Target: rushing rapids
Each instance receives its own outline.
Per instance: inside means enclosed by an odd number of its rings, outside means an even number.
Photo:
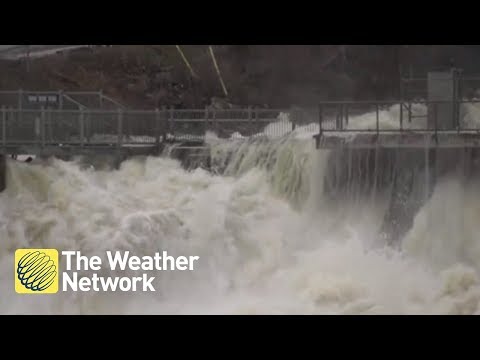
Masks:
[[[394,153],[382,152],[377,170],[372,169],[373,152],[315,150],[312,135],[317,129],[314,125],[297,128],[294,133],[280,138],[270,138],[268,127],[259,138],[224,141],[210,136],[210,171],[200,168],[185,170],[179,161],[166,157],[135,158],[123,162],[119,169],[87,167],[81,160],[67,162],[56,159],[26,163],[8,161],[7,188],[0,196],[0,289],[0,313],[19,313],[111,313],[370,314],[388,313],[399,314],[480,314],[480,240],[477,229],[480,217],[480,199],[478,195],[475,156],[466,156],[469,172],[446,166],[432,184],[425,181],[425,173],[432,170],[408,160],[419,156],[404,154],[403,159]],[[136,256],[151,255],[164,250],[173,255],[184,254],[200,257],[192,272],[163,272],[155,280],[155,293],[60,293],[50,296],[24,296],[16,294],[13,287],[13,253],[18,248],[51,248],[80,251],[84,254],[102,256],[106,251],[127,250]],[[382,126],[393,126],[394,108],[381,113]],[[375,121],[373,114],[365,114],[354,120],[367,126]],[[395,247],[382,237],[384,233],[396,234]],[[462,121],[472,121],[472,109],[466,109]]]

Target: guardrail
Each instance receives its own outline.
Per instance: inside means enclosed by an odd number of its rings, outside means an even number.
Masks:
[[[320,135],[331,132],[347,132],[351,133],[368,132],[380,133],[385,132],[409,133],[416,132],[476,132],[480,130],[480,100],[460,100],[456,101],[418,101],[414,102],[396,101],[385,101],[371,102],[367,101],[349,102],[324,102],[319,105],[317,112],[317,121]]]
[[[44,91],[24,90],[20,89],[15,91],[0,91],[0,106],[13,107],[19,109],[39,109],[42,107],[63,110],[101,109],[108,110],[125,109],[125,106],[110,97],[105,95],[102,91],[64,91],[60,90],[56,91]]]
[[[73,110],[0,108],[0,147],[30,145],[38,147],[71,145],[80,147],[106,144],[118,146],[156,146],[162,142],[177,141],[203,142],[209,130],[219,138],[228,139],[260,137],[278,138],[297,131],[321,137],[330,133],[374,133],[378,135],[384,133],[404,134],[409,133],[454,133],[474,132],[480,135],[480,100],[451,102],[446,101],[402,102],[387,101],[379,102],[323,102],[316,108],[266,109],[253,107],[238,109],[181,109],[165,108],[153,110],[106,110],[74,109]]]
[[[192,110],[175,109],[141,110],[62,110],[48,109],[32,110],[8,108],[3,107],[0,112],[0,147],[28,145],[43,147],[48,146],[72,145],[79,146],[113,144],[120,146],[157,145],[161,142],[172,141],[203,141],[207,131],[214,131],[219,137],[228,138],[234,138],[240,136],[261,136],[268,126],[279,121],[280,110],[260,109],[243,109],[221,110],[204,109]],[[271,132],[273,136],[282,136],[285,132],[293,130],[287,120],[273,126]]]

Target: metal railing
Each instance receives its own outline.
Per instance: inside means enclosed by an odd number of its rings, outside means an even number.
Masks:
[[[354,133],[368,132],[372,133],[455,133],[476,132],[480,131],[480,100],[459,100],[457,101],[418,101],[414,102],[396,101],[388,101],[370,102],[366,101],[348,102],[324,102],[320,104],[317,112],[318,126],[320,135],[331,132]]]
[[[106,95],[101,91],[64,91],[60,90],[56,91],[31,91],[22,89],[14,91],[0,91],[0,106],[11,107],[19,109],[40,109],[41,107],[62,110],[100,109],[105,110],[126,109],[122,104]]]
[[[1,107],[0,112],[0,148],[12,146],[33,145],[37,147],[70,145],[80,147],[107,145],[120,147],[125,146],[156,146],[163,142],[184,141],[203,142],[208,132],[214,133],[218,138],[227,139],[260,137],[277,138],[296,132],[305,132],[318,137],[334,133],[349,134],[367,133],[386,134],[429,133],[429,134],[448,133],[457,134],[469,132],[480,134],[480,101],[448,101],[399,102],[388,101],[378,102],[323,102],[316,108],[267,109],[259,108],[227,109],[181,109],[165,108],[153,110],[43,109],[22,109]]]
[[[158,109],[153,111],[149,110],[88,110],[29,109],[7,108],[3,107],[0,111],[0,147],[28,145],[34,145],[39,147],[52,146],[76,146],[113,145],[122,146],[157,145],[161,142],[174,141],[204,141],[207,132],[211,131],[216,133],[218,137],[223,138],[262,136],[266,128],[274,123],[279,122],[279,110],[253,109],[218,110],[206,109],[198,110]],[[281,136],[285,133],[292,130],[288,121],[283,121],[271,130],[271,136]]]

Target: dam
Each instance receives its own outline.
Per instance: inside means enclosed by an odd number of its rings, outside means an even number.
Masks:
[[[59,294],[54,298],[24,300],[6,289],[0,303],[2,313],[285,313],[344,314],[427,313],[480,314],[480,260],[477,236],[479,201],[476,189],[478,165],[477,134],[480,129],[480,108],[475,99],[435,97],[422,99],[405,99],[388,102],[320,102],[316,108],[264,109],[162,109],[145,111],[121,109],[3,109],[2,142],[6,173],[6,188],[0,195],[0,236],[5,245],[0,261],[0,287],[8,289],[11,282],[9,253],[19,246],[51,247],[99,257],[106,263],[105,250],[126,249],[137,256],[149,256],[164,248],[172,255],[199,255],[195,271],[167,272],[155,280],[155,294]],[[77,156],[119,156],[122,160],[110,169],[85,167]],[[40,160],[27,163],[10,159],[11,155],[34,154]]]

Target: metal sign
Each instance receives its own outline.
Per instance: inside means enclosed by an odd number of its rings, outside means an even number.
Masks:
[[[28,94],[27,97],[28,102],[34,104],[57,104],[58,102],[58,95],[49,95],[41,94],[43,95],[33,94]]]

